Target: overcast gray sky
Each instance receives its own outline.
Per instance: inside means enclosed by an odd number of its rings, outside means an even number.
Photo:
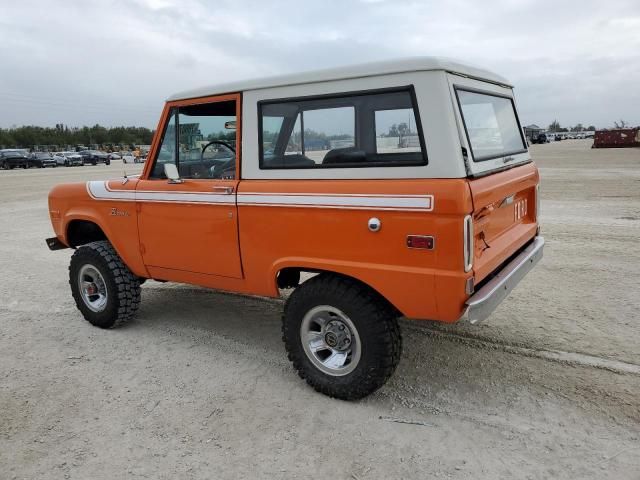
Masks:
[[[344,0],[311,2],[270,0],[148,0],[74,1],[0,0],[0,127],[27,124],[51,126],[57,123],[79,126],[87,124],[156,126],[163,100],[174,92],[206,84],[413,55],[435,55],[451,57],[485,67],[505,76],[514,83],[522,121],[547,126],[555,117],[564,126],[580,123],[606,128],[619,118],[640,126],[640,0],[504,0],[460,1]]]

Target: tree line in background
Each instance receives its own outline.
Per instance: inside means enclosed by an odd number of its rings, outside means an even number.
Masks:
[[[144,127],[104,127],[97,124],[91,127],[71,127],[61,124],[57,124],[52,128],[48,127],[26,126],[4,129],[0,129],[0,146],[7,148],[29,148],[35,145],[85,145],[96,144],[103,145],[107,144],[120,145],[150,145],[154,131]]]
[[[595,131],[596,127],[592,125],[585,127],[583,124],[579,123],[575,126],[567,128],[565,127],[561,127],[560,123],[556,119],[549,125],[548,130],[551,132],[567,132],[572,131],[576,132],[589,131]]]
[[[556,119],[549,125],[548,130],[551,132],[567,132],[571,131],[575,132],[590,131],[594,131],[598,129],[595,126],[591,125],[587,127],[580,123],[575,126],[566,128],[567,127],[561,127],[560,123]],[[632,125],[622,119],[618,121],[614,121],[614,128],[619,129],[628,128]]]

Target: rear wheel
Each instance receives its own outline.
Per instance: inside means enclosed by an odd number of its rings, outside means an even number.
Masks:
[[[401,356],[402,342],[395,309],[369,287],[350,279],[336,275],[322,274],[309,280],[296,289],[286,303],[283,318],[283,338],[288,355],[299,375],[316,390],[329,396],[347,400],[363,398],[381,387],[394,372]]]
[[[122,261],[110,243],[106,241],[99,241],[80,246],[72,256],[69,271],[72,294],[78,308],[86,320],[92,324],[101,328],[108,328],[117,327],[133,317],[137,311],[140,300],[140,284],[137,278]]]

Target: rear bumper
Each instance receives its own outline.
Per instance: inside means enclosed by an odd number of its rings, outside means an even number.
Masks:
[[[537,236],[529,246],[510,262],[492,279],[466,301],[467,308],[461,320],[466,319],[472,324],[478,323],[486,319],[509,294],[515,287],[538,262],[543,257],[543,249],[545,242],[543,237]]]

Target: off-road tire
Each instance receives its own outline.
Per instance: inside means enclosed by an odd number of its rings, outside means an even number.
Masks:
[[[332,274],[321,274],[305,282],[294,291],[286,302],[282,319],[282,334],[288,357],[300,376],[317,391],[329,396],[345,400],[356,400],[367,396],[383,386],[395,370],[400,360],[402,349],[402,341],[400,329],[397,320],[398,312],[374,290],[352,279]],[[347,315],[356,327],[361,342],[361,357],[355,369],[344,376],[334,376],[326,374],[316,367],[305,353],[300,334],[302,320],[307,312],[318,305],[327,305],[339,309]]]
[[[108,241],[97,241],[79,247],[72,256],[69,268],[69,280],[73,297],[79,310],[87,321],[100,328],[113,328],[121,325],[135,316],[139,306],[141,294],[140,284],[137,277],[126,266]],[[78,276],[81,268],[88,263],[98,270],[104,279],[108,293],[106,306],[101,312],[95,312],[88,308],[83,299],[78,282]]]

